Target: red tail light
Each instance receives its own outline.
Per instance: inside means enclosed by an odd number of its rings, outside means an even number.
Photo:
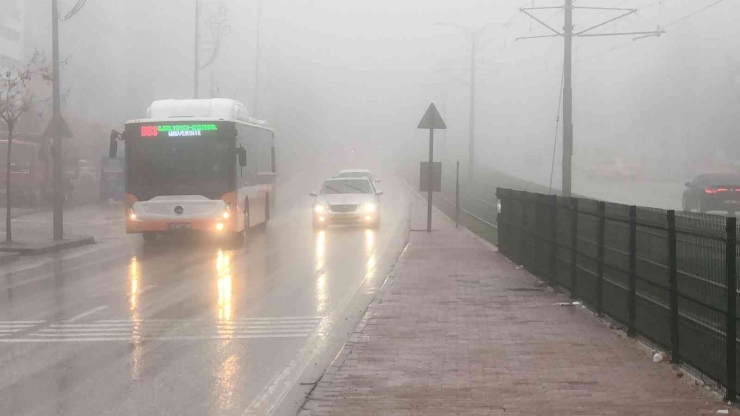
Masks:
[[[704,192],[707,194],[712,194],[720,192],[728,192],[728,189],[726,188],[717,188],[713,189],[709,188],[705,188]]]

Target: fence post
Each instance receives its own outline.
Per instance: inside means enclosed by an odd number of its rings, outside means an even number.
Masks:
[[[628,313],[628,327],[627,334],[633,337],[636,333],[636,254],[637,246],[636,248],[637,206],[629,206],[629,245],[628,250],[629,284]]]
[[[578,299],[577,269],[577,252],[578,230],[578,199],[570,197],[571,228],[570,233],[570,287],[571,299]]]
[[[596,293],[597,297],[596,306],[597,315],[602,315],[602,292],[604,268],[604,256],[605,234],[605,201],[599,201],[598,206],[598,218],[597,241],[597,282]]]
[[[668,266],[669,274],[670,296],[671,332],[671,362],[675,364],[680,363],[679,334],[679,321],[678,298],[677,271],[677,254],[676,235],[675,210],[669,210],[667,213],[668,237]]]
[[[459,203],[459,161],[457,161],[456,164],[456,180],[455,207],[455,228],[458,228],[459,224],[459,210],[460,212]]]
[[[505,216],[502,216],[504,210],[502,209],[496,215],[496,222],[498,226],[498,239],[497,243],[498,247],[500,253],[510,258],[510,255],[507,251],[506,243],[505,239],[506,227],[506,220]],[[497,203],[503,208],[504,201],[503,201],[501,188],[497,187],[495,195]]]
[[[555,286],[557,278],[557,255],[559,251],[557,241],[557,195],[552,195],[548,198],[550,210],[549,215],[550,247],[549,270],[551,286]]]
[[[526,250],[526,243],[528,234],[527,219],[527,202],[526,200],[528,192],[524,191],[519,193],[520,200],[521,206],[521,220],[519,236],[519,250],[518,263],[523,266],[526,266],[526,261],[527,257]]]
[[[543,239],[544,233],[542,232],[543,228],[542,201],[542,194],[533,194],[535,214],[533,232],[534,243],[533,264],[532,269],[536,275],[542,275],[544,274],[541,266],[543,250]]]
[[[737,240],[736,217],[732,216],[727,218],[726,223],[726,235],[727,235],[726,248],[727,300],[726,331],[726,346],[727,358],[726,356],[727,374],[726,399],[733,402],[737,401],[736,383],[736,352],[737,347],[736,338],[737,302],[736,248]]]

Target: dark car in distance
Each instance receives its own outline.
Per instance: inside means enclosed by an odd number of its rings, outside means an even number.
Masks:
[[[729,213],[733,213],[740,210],[740,173],[711,173],[697,176],[693,181],[685,183],[686,189],[683,194],[683,210],[688,211],[695,210],[699,212],[716,211],[725,211]]]

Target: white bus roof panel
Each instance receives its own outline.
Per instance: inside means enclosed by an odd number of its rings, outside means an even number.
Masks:
[[[236,100],[221,98],[215,98],[211,99],[189,99],[177,100],[173,99],[159,100],[153,102],[147,111],[147,119],[192,118],[214,118],[228,120],[238,120],[248,122],[254,122],[249,115],[249,113],[244,105]]]

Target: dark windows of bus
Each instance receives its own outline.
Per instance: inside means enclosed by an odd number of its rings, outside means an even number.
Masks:
[[[127,150],[128,163],[131,168],[127,169],[131,191],[140,200],[148,200],[155,196],[178,195],[201,195],[211,199],[218,199],[229,190],[230,173],[234,163],[233,152],[229,151],[229,145],[227,141],[216,139],[204,140],[203,137],[191,138],[179,137],[172,139],[163,137],[156,140],[148,140],[130,141],[130,155]]]

